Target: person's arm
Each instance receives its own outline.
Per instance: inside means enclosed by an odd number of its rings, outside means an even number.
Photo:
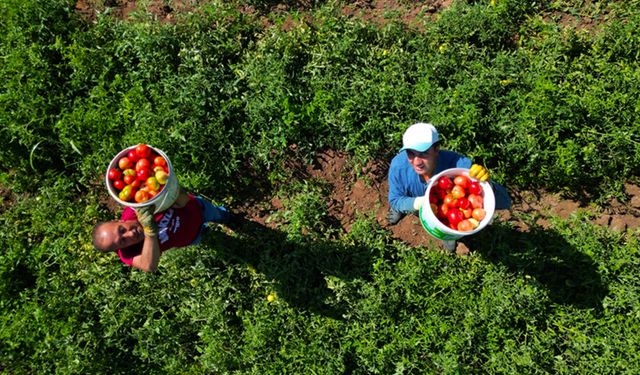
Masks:
[[[179,187],[179,192],[177,197],[173,205],[173,206],[177,208],[181,208],[185,206],[189,201],[190,200],[189,196],[185,190],[181,187]]]
[[[399,171],[394,168],[391,168],[388,179],[389,190],[388,197],[390,207],[394,210],[405,213],[409,213],[417,211],[422,203],[424,202],[425,197],[411,197],[406,194],[406,189],[403,184],[406,184],[401,177]]]
[[[153,205],[139,208],[136,212],[136,216],[144,231],[144,240],[141,253],[133,257],[132,262],[132,266],[147,272],[155,272],[157,269],[161,253],[158,240],[158,227],[155,221],[154,214],[155,206]]]
[[[132,266],[146,272],[155,272],[157,269],[161,253],[157,236],[150,236],[146,234],[144,240],[141,253],[132,259]]]

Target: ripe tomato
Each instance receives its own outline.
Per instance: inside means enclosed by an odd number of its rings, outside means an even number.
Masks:
[[[123,178],[124,182],[126,185],[130,185],[136,180],[136,176],[135,174],[133,175],[129,174],[125,174]]]
[[[454,185],[451,191],[452,196],[456,199],[462,198],[466,196],[466,192],[464,188],[463,187],[459,185]]]
[[[120,159],[119,158],[118,165],[121,170],[125,170],[131,167],[132,164],[129,158],[125,156]]]
[[[462,197],[457,199],[457,207],[464,210],[468,208],[472,205],[466,197]]]
[[[468,220],[465,219],[465,220],[460,221],[457,225],[457,230],[460,231],[464,232],[471,231],[474,229],[472,223]]]
[[[460,210],[456,209],[450,209],[447,213],[447,218],[449,222],[451,225],[456,227],[457,229],[457,224],[464,219],[463,213]]]
[[[452,194],[447,194],[444,198],[442,202],[450,208],[454,208],[457,207],[457,201],[453,196]]]
[[[125,187],[125,184],[123,180],[119,179],[114,181],[113,182],[113,187],[118,190],[120,191],[121,190]]]
[[[447,204],[443,204],[439,206],[439,212],[443,214],[441,215],[446,215],[450,208]]]
[[[438,198],[434,191],[432,190],[429,195],[429,202],[432,204],[434,204],[438,202]]]
[[[441,176],[437,183],[440,188],[445,191],[446,191],[450,190],[453,186],[454,185],[450,178],[445,176]]]
[[[144,158],[148,158],[151,154],[152,150],[145,144],[140,144],[136,146],[135,151],[136,154],[140,159]]]
[[[470,195],[466,198],[470,201],[472,207],[475,208],[483,208],[484,200],[482,196],[474,194],[468,194]]]
[[[151,165],[148,159],[144,158],[141,158],[136,162],[135,167],[136,172],[144,168],[150,168],[151,166]]]
[[[482,221],[485,217],[486,215],[486,211],[482,208],[474,208],[472,212],[472,217],[478,221]]]
[[[134,198],[137,203],[139,203],[146,202],[150,197],[148,192],[143,190],[139,190],[135,193],[135,197]]]
[[[142,168],[136,172],[137,178],[137,180],[142,181],[146,181],[151,175],[151,170],[148,168]]]
[[[127,153],[127,157],[132,164],[138,161],[139,157],[138,157],[136,152],[134,148]]]
[[[454,178],[454,184],[457,185],[461,186],[462,188],[466,190],[468,188],[470,181],[470,179],[464,175],[459,175]]]
[[[167,165],[166,160],[161,156],[156,156],[153,160],[153,165],[156,166],[163,166],[163,167]]]
[[[108,171],[108,176],[109,180],[119,180],[122,176],[122,171],[121,173],[118,169],[112,168]]]
[[[481,186],[479,182],[475,181],[470,181],[468,189],[469,193],[472,194],[481,195],[483,191]]]
[[[472,217],[472,215],[473,209],[470,207],[466,209],[461,209],[461,211],[463,214],[465,219],[468,219]]]
[[[479,221],[473,218],[469,218],[468,221],[473,225],[473,229],[477,228],[479,225]]]

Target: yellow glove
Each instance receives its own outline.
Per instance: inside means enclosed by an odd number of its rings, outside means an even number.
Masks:
[[[155,208],[153,204],[149,206],[142,207],[136,210],[136,213],[138,221],[142,226],[145,234],[147,236],[153,237],[157,236],[158,228],[154,218],[154,212]]]
[[[482,182],[484,182],[488,180],[490,175],[488,170],[484,167],[480,165],[476,164],[473,164],[470,169],[469,172],[469,176]]]

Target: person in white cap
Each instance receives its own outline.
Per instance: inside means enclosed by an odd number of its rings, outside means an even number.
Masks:
[[[390,209],[387,218],[389,225],[395,225],[408,213],[417,213],[423,204],[429,204],[428,199],[425,195],[427,184],[431,177],[447,169],[454,168],[470,168],[469,175],[481,181],[489,180],[489,173],[487,169],[480,165],[472,163],[468,157],[455,152],[440,149],[440,138],[437,130],[432,124],[424,123],[417,123],[410,126],[403,135],[403,146],[399,153],[392,159],[388,175],[388,183],[389,187],[388,198]],[[506,188],[492,181],[496,202],[496,209],[508,209],[512,206]]]

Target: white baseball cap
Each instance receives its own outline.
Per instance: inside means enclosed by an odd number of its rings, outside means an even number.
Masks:
[[[426,123],[417,123],[410,126],[403,135],[403,146],[400,152],[408,149],[415,150],[419,152],[423,152],[427,150],[437,142],[439,141],[439,135],[436,129],[432,124]]]

